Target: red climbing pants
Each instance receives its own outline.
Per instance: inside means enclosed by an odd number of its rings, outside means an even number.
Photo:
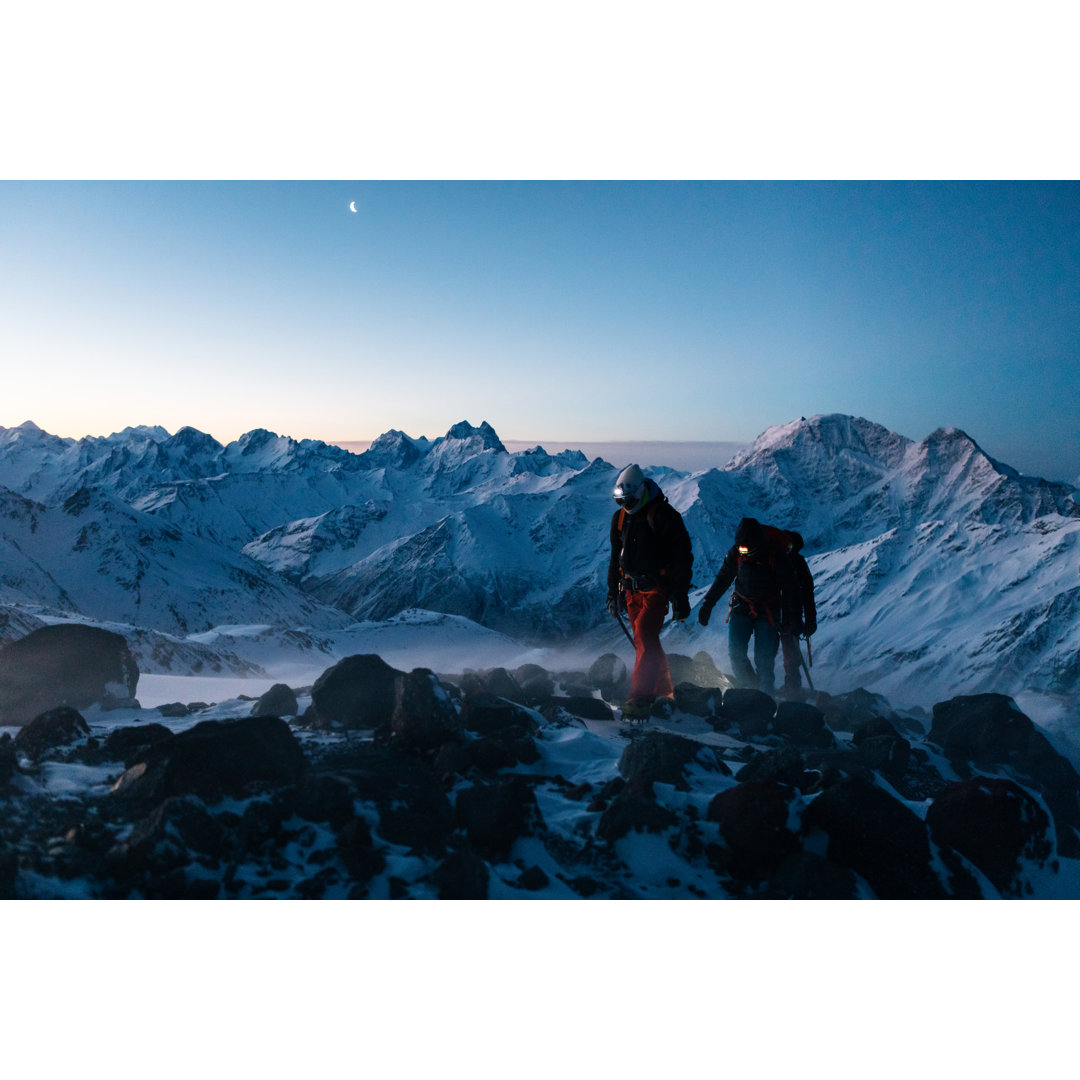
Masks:
[[[668,597],[664,590],[627,591],[626,597],[627,611],[634,639],[635,655],[635,664],[631,682],[631,699],[654,699],[673,696],[673,686],[668,662],[660,642],[659,633],[668,610]]]

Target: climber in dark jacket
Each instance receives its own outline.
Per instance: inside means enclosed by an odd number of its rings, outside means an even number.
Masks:
[[[793,612],[787,627],[780,636],[785,678],[781,696],[793,700],[801,697],[801,676],[800,669],[802,662],[799,641],[800,635],[808,638],[817,631],[817,620],[813,578],[805,558],[800,554],[804,544],[802,534],[789,530],[791,566],[799,586],[799,609]]]
[[[774,665],[781,634],[792,620],[799,605],[798,585],[790,556],[788,535],[784,531],[762,524],[753,518],[743,517],[736,530],[734,545],[728,550],[722,565],[699,610],[699,623],[707,626],[713,608],[728,587],[734,583],[728,619],[729,655],[736,681],[742,686],[755,687],[772,696],[775,683]],[[751,635],[754,639],[754,665],[747,659]]]
[[[625,607],[631,624],[635,653],[630,697],[623,707],[623,716],[640,718],[650,715],[654,701],[673,698],[673,686],[667,658],[658,637],[670,604],[676,622],[689,616],[689,598],[693,557],[690,538],[680,513],[673,508],[653,479],[646,479],[638,465],[630,465],[620,473],[612,494],[619,506],[610,523],[610,555],[607,584],[607,609],[615,617]]]

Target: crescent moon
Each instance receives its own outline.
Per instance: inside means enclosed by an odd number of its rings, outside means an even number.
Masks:
[[[357,212],[355,204],[355,200],[350,202],[349,207],[350,211],[354,213]]]

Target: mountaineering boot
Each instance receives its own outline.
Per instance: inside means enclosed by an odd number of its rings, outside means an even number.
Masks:
[[[779,692],[778,696],[779,700],[797,702],[805,701],[806,697],[800,684],[785,681]]]
[[[622,719],[630,721],[645,720],[651,715],[653,700],[645,698],[630,698],[621,707]]]

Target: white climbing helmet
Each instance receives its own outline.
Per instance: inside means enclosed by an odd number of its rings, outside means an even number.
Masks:
[[[630,514],[641,508],[646,492],[646,483],[644,475],[637,464],[631,464],[622,470],[617,479],[613,492],[613,499]]]

